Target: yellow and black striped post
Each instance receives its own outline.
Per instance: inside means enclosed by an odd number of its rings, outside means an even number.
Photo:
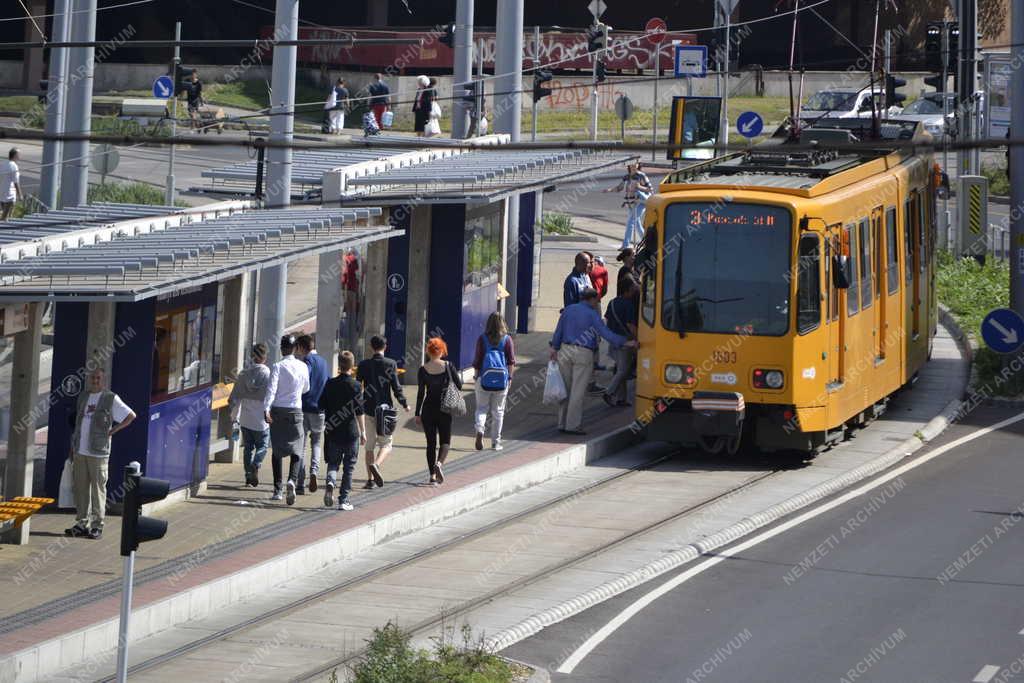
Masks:
[[[981,259],[986,255],[990,246],[987,242],[988,224],[988,180],[983,176],[964,175],[960,177],[958,199],[959,230],[957,232],[959,237],[957,252],[960,256],[969,256]]]

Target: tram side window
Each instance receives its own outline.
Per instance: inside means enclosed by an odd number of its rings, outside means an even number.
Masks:
[[[886,212],[887,262],[887,270],[888,294],[895,294],[899,289],[898,239],[896,209],[895,207],[889,207]]]
[[[858,251],[856,237],[856,225],[848,225],[844,230],[845,251],[849,257],[850,271],[851,275],[849,288],[846,290],[847,296],[847,313],[848,317],[852,316],[858,313],[860,309],[859,298],[858,259]]]
[[[924,273],[927,266],[926,238],[927,214],[927,202],[922,200],[919,195],[917,202],[919,210],[918,227],[918,259],[920,272]]]
[[[911,216],[912,216],[912,202],[908,199],[905,204],[904,221],[904,261],[905,279],[908,286],[911,284],[913,276],[913,232]]]
[[[829,314],[830,320],[834,321],[838,320],[840,312],[840,304],[839,291],[835,288],[833,276],[830,270],[831,266],[831,257],[826,259],[827,279],[829,290]],[[831,238],[831,254],[842,253],[841,249],[839,233],[841,229],[839,225],[829,226],[835,230]]]
[[[799,334],[804,334],[818,328],[820,324],[821,314],[820,248],[818,235],[812,234],[805,234],[799,241],[798,256],[797,324]]]
[[[641,314],[642,318],[649,326],[653,326],[655,322],[656,292],[656,280],[654,271],[656,267],[657,259],[653,250],[657,250],[658,238],[656,228],[652,227],[647,230],[637,260],[638,268],[641,274],[642,297]]]
[[[871,306],[873,297],[872,286],[872,270],[873,260],[871,256],[872,252],[870,225],[869,219],[864,218],[859,221],[859,234],[861,281],[861,308],[865,309]]]

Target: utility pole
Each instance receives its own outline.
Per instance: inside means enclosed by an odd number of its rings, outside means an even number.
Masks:
[[[480,131],[481,120],[485,118],[484,109],[486,99],[485,95],[486,83],[484,76],[484,39],[475,40],[476,48],[477,75],[480,85],[476,102],[477,116],[474,122],[474,135],[478,135],[482,132]]]
[[[469,85],[472,80],[474,5],[474,0],[457,0],[454,39],[454,82],[457,88],[462,84]],[[453,93],[452,120],[452,139],[462,139],[468,137],[468,132],[467,122],[470,106],[469,102],[459,97],[459,93]]]
[[[1021,182],[1021,175],[1024,168],[1024,145],[1016,144],[1010,148],[1010,157],[1007,172],[1009,177],[1011,170],[1017,174],[1017,182],[1011,182],[1010,241],[1011,246],[1010,261],[1010,307],[1019,314],[1024,315],[1024,216],[1020,209],[1024,204],[1024,182]],[[1019,142],[1024,136],[1024,69],[1016,68],[1011,70],[1011,138]],[[1010,63],[1017,64],[1024,63],[1024,6],[1024,0],[1013,0],[1012,9],[1013,24],[1011,40],[1013,57]]]
[[[534,29],[533,67],[535,75],[540,67],[540,46],[541,34],[539,24]],[[537,124],[538,104],[536,98],[532,98],[531,141],[536,141],[537,129]]]
[[[950,54],[949,24],[943,21],[941,34],[942,86],[940,93],[943,109],[943,137],[942,166],[943,172],[949,174],[949,150],[950,134],[948,117],[949,113],[949,100],[946,94],[948,89],[948,70]],[[943,200],[943,215],[944,221],[939,236],[939,248],[947,248],[951,246],[951,237],[950,233],[951,217],[949,206],[949,192],[946,192]]]
[[[78,47],[68,50],[68,73],[76,72],[76,78],[67,80],[67,110],[64,132],[85,135],[91,134],[91,118],[94,72],[95,47]],[[90,160],[90,150],[88,140],[68,141],[64,147],[60,206],[71,206],[86,205],[88,196],[88,180]],[[74,11],[71,21],[71,41],[95,42],[97,0],[74,0]]]
[[[652,115],[652,154],[651,158],[652,162],[656,161],[656,150],[654,146],[658,143],[657,132],[658,100],[658,84],[660,77],[660,60],[661,42],[652,47],[651,52],[655,75],[653,90]]]
[[[963,142],[970,141],[975,137],[973,127],[973,117],[970,113],[973,106],[973,98],[976,80],[977,5],[975,0],[958,0],[959,42],[957,91],[957,114],[959,141]],[[976,174],[978,169],[972,168],[973,156],[969,150],[958,150],[958,174]],[[1018,22],[1020,17],[1014,17]]]
[[[524,0],[498,0],[497,11],[495,75],[494,87],[496,92],[503,93],[497,101],[494,110],[495,133],[508,133],[512,143],[520,141],[523,40]],[[514,194],[507,199],[507,231],[505,243],[506,257],[504,271],[504,286],[510,294],[505,300],[505,317],[510,329],[517,330],[517,297],[519,230],[519,194]]]
[[[271,102],[270,142],[291,145],[294,130],[295,80],[298,48],[294,45],[274,45]],[[279,358],[279,338],[285,328],[287,265],[281,264],[261,269],[260,279],[258,323],[257,332],[258,340],[268,344],[272,360]],[[285,208],[290,206],[292,177],[292,151],[290,147],[272,147],[267,152],[268,165],[266,195],[266,208]],[[275,23],[276,27],[288,27],[284,40],[298,40],[299,0],[276,0]]]
[[[728,114],[729,81],[730,67],[730,41],[731,15],[733,4],[733,0],[725,0],[725,15],[724,19],[725,31],[723,69],[723,86],[721,106],[722,123],[721,124],[721,139],[724,140],[724,144],[728,145],[730,128]]]
[[[176,138],[176,125],[177,117],[178,87],[177,76],[180,63],[180,46],[176,44],[174,50],[171,72],[172,85],[171,108],[172,115],[171,122],[171,139]],[[176,191],[175,184],[175,153],[176,145],[171,144],[169,148],[169,167],[166,182],[166,191],[165,204],[171,207],[174,203]],[[175,39],[176,43],[181,40],[181,31],[182,25],[180,21],[175,23]]]
[[[68,48],[52,48],[49,55],[48,84],[45,131],[48,136],[58,136],[63,133],[65,121],[66,87],[68,67]],[[43,145],[42,166],[40,172],[40,199],[49,211],[58,208],[58,192],[60,184],[63,143],[58,140],[46,140]],[[51,39],[57,42],[66,42],[70,39],[71,17],[71,0],[55,0]]]

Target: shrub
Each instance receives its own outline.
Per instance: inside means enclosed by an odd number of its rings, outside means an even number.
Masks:
[[[106,202],[151,205],[165,205],[165,193],[163,189],[140,182],[124,183],[110,183],[90,186],[88,196],[88,202]],[[179,200],[175,202],[177,206],[188,206]]]
[[[1009,196],[1010,192],[1010,185],[1006,167],[999,164],[983,164],[981,170],[982,174],[989,180],[989,191],[990,195]]]
[[[567,235],[572,233],[573,224],[573,220],[571,216],[563,213],[548,212],[543,214],[542,221],[542,229],[544,233]]]

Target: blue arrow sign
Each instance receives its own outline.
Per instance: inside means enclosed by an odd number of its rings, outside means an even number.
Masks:
[[[164,99],[170,98],[173,94],[174,89],[171,77],[166,75],[162,75],[155,80],[153,84],[152,90],[154,97]]]
[[[1016,352],[1024,343],[1024,319],[1010,308],[999,308],[991,311],[984,319],[981,325],[981,331],[984,342],[994,351],[1006,354]]]
[[[707,71],[707,46],[685,45],[676,45],[674,57],[674,74],[676,78],[682,77],[705,78]]]
[[[759,136],[763,130],[764,123],[760,115],[752,111],[747,111],[739,115],[736,126],[739,133],[746,138],[753,138]]]

